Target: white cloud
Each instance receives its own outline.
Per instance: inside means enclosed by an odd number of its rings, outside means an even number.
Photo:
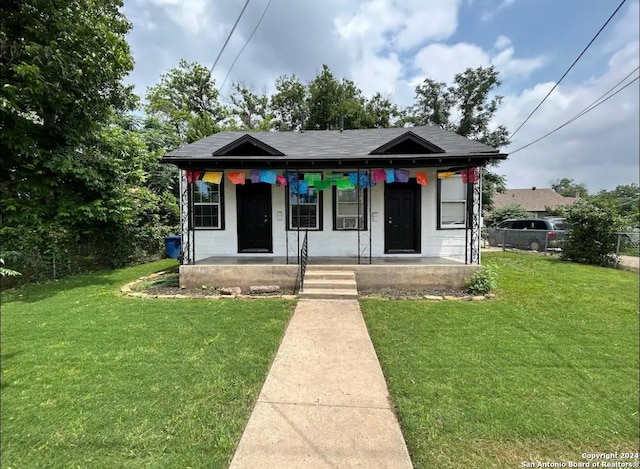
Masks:
[[[514,58],[514,47],[510,47],[503,50],[491,59],[491,63],[499,70],[502,76],[507,77],[527,77],[534,71],[540,68],[544,63],[544,58],[540,56],[526,59],[520,59]]]
[[[511,39],[503,35],[499,35],[494,44],[494,48],[498,50],[502,50],[512,45],[512,43]]]
[[[379,91],[384,95],[393,95],[395,91],[402,72],[402,66],[396,53],[385,57],[377,56],[367,50],[361,60],[351,67],[351,75],[353,80],[366,96],[371,96]]]
[[[486,52],[481,48],[473,44],[461,43],[450,45],[438,43],[431,44],[421,49],[416,55],[414,59],[414,65],[421,73],[420,82],[425,77],[444,82],[449,84],[453,79],[454,75],[469,67],[474,68],[482,66],[488,66],[490,63],[490,58]]]
[[[494,10],[489,10],[485,11],[481,14],[480,18],[482,22],[488,22],[492,20],[500,10],[502,10],[514,4],[515,0],[503,0],[501,4]]]
[[[336,78],[351,78],[369,97],[378,90],[403,107],[412,104],[415,86],[427,76],[449,83],[455,74],[469,67],[496,65],[505,84],[498,92],[506,98],[494,122],[514,130],[552,87],[558,69],[543,68],[554,56],[537,46],[534,39],[516,36],[512,27],[528,20],[517,10],[523,2],[495,1],[492,15],[508,7],[515,13],[509,27],[497,23],[489,29],[476,20],[488,2],[467,0],[324,0],[320,2],[302,2],[295,0],[273,2],[258,31],[232,70],[223,94],[227,94],[232,81],[243,81],[258,91],[272,92],[276,76],[296,74],[304,84],[315,77],[324,62],[329,65]],[[497,169],[507,175],[509,187],[547,186],[550,180],[566,176],[585,183],[593,190],[625,183],[638,175],[638,89],[636,84],[592,112],[548,138],[518,153]],[[135,25],[128,38],[136,60],[136,68],[129,79],[140,94],[181,58],[210,66],[243,5],[234,0],[128,0],[123,9]],[[597,98],[638,64],[638,0],[630,0],[590,51],[598,60],[581,62],[582,68],[592,75],[579,82],[564,82],[518,134],[512,150],[542,135],[568,119]],[[218,81],[225,76],[235,56],[252,30],[268,0],[252,0],[213,74]],[[531,77],[550,73],[542,83],[531,82]],[[552,23],[544,34],[551,34],[561,25]],[[527,56],[518,55],[526,46],[530,51]],[[584,45],[576,37],[577,48]]]
[[[346,13],[337,16],[334,21],[334,30],[344,41],[355,41],[361,44],[367,44],[376,51],[383,48],[394,47],[403,50],[417,46],[428,40],[441,40],[449,37],[456,31],[458,6],[456,1],[429,0],[370,0],[360,5],[356,12]]]
[[[619,184],[638,182],[639,167],[638,154],[639,126],[638,85],[634,84],[592,111],[536,144],[516,153],[500,166],[500,172],[506,171],[509,175],[508,186],[514,188],[535,186],[542,187],[548,186],[551,181],[565,176],[587,185],[592,192],[602,189],[610,189]],[[573,86],[559,85],[539,109],[515,136],[515,141],[505,151],[513,151],[542,136],[566,122],[595,101],[638,65],[638,42],[628,44],[610,58],[608,68],[602,75]],[[504,104],[496,116],[496,121],[506,124],[509,129],[515,130],[550,90],[554,83],[546,83],[537,85],[516,95],[505,96]]]
[[[214,29],[211,20],[210,12],[208,7],[209,3],[205,0],[141,0],[142,3],[147,3],[164,11],[167,17],[183,29],[183,32],[193,35],[209,35]]]
[[[544,63],[544,59],[540,57],[521,59],[514,57],[514,47],[509,47],[500,51],[495,56],[474,44],[460,43],[452,45],[437,43],[426,46],[417,53],[414,60],[414,65],[421,73],[420,81],[425,77],[448,83],[452,81],[455,74],[460,72],[467,68],[485,67],[495,65],[502,78],[526,78],[535,70],[541,67]],[[511,41],[504,36],[500,36],[496,42],[505,45]]]

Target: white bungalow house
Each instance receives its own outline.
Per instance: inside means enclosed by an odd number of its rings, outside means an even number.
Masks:
[[[276,282],[286,288],[294,287],[301,274],[300,263],[351,264],[364,288],[394,285],[414,288],[424,285],[453,286],[474,271],[480,263],[480,207],[481,182],[476,169],[492,161],[504,160],[506,155],[493,148],[437,127],[421,126],[408,128],[289,132],[221,132],[167,153],[161,161],[179,166],[181,173],[182,254],[181,283],[186,286],[243,286]]]

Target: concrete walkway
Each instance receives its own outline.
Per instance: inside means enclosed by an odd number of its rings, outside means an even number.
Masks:
[[[397,420],[390,404],[386,384],[361,313],[357,300],[300,300],[298,304],[230,466],[234,469],[257,468],[387,468],[400,469],[413,467]]]

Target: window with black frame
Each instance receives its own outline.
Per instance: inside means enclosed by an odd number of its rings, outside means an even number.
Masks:
[[[288,230],[295,230],[299,229],[310,230],[322,230],[322,193],[314,187],[305,185],[304,190],[300,190],[301,186],[288,184],[287,190]],[[303,175],[300,175],[300,182],[302,182]]]

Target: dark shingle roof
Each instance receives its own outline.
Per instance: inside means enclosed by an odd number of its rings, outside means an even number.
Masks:
[[[271,132],[220,132],[167,153],[166,157],[188,156],[194,158],[208,158],[218,149],[229,144],[247,134],[257,139],[291,157],[309,157],[313,158],[326,155],[330,158],[340,156],[364,156],[393,139],[410,131],[444,149],[446,153],[459,154],[490,153],[498,153],[496,149],[437,127],[427,126],[408,128],[363,129],[338,131]]]
[[[491,147],[437,127],[427,126],[418,126],[410,128],[365,129],[337,131],[271,132],[220,132],[167,153],[163,158],[163,163],[173,163],[183,167],[201,167],[215,165],[231,165],[235,163],[260,165],[265,164],[273,165],[317,163],[321,165],[329,165],[338,163],[352,166],[366,161],[370,165],[380,164],[391,158],[396,162],[412,162],[416,164],[427,161],[431,164],[441,166],[448,164],[462,165],[474,162],[481,164],[489,160],[498,160],[505,159],[506,155]],[[371,152],[399,137],[412,133],[445,151],[436,153],[427,150],[423,153],[401,154],[371,154]],[[265,155],[264,150],[251,154],[243,152],[241,156],[217,155],[211,155],[247,135],[261,142],[283,154]]]
[[[579,199],[571,197],[565,197],[559,194],[552,189],[547,188],[537,189],[508,189],[503,193],[496,193],[493,200],[494,204],[494,210],[509,205],[519,205],[529,212],[542,212],[546,211],[546,207],[557,207],[569,205],[574,203]]]

